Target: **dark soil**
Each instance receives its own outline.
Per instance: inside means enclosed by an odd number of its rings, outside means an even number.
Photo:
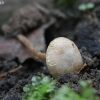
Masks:
[[[75,73],[77,72],[67,74],[62,76],[58,79],[58,82],[60,82],[60,84],[64,84],[70,82],[71,83],[70,86],[72,89],[78,92],[82,91],[81,90],[81,87],[78,82],[80,81],[78,80],[92,80],[93,82],[93,86],[97,91],[97,93],[100,97],[100,84],[99,86],[100,80],[100,71],[99,71],[96,69],[91,69],[88,71],[83,72],[85,73],[79,73],[81,74]]]
[[[66,20],[62,18],[57,18],[57,15],[56,18],[58,22],[52,26],[47,29],[46,28],[45,35],[46,45],[48,45],[51,40],[56,37],[60,36],[64,36],[69,38],[75,41],[80,50],[83,60],[83,62],[87,64],[87,67],[80,73],[74,72],[63,75],[57,78],[57,83],[56,85],[58,88],[65,84],[69,82],[71,83],[70,85],[72,89],[78,92],[82,91],[81,90],[81,88],[78,82],[80,81],[78,80],[93,80],[93,87],[97,90],[97,94],[100,96],[100,55],[100,24],[99,22],[94,24],[95,23],[88,24],[90,23],[86,22],[86,25],[83,24],[83,19],[80,18],[82,17],[80,14],[78,18],[82,20],[77,20],[76,16],[73,15],[73,18],[72,16],[68,16],[68,12],[72,13],[72,11],[71,10],[67,10],[65,13],[67,16],[67,20]],[[43,73],[48,76],[52,77],[49,72],[44,62],[41,62],[37,60],[29,58],[30,59],[26,59],[23,63],[20,63],[19,59],[17,58],[11,60],[10,61],[6,59],[1,59],[0,62],[0,73],[3,73],[10,70],[15,68],[21,64],[22,64],[23,68],[21,69],[17,72],[12,74],[8,73],[8,74],[6,77],[0,78],[0,100],[20,100],[23,93],[23,86],[28,83],[30,82],[32,76],[33,77],[35,75],[39,75],[40,77],[41,73]],[[81,27],[75,27],[77,26],[75,25],[80,26],[80,22],[81,23]],[[66,22],[70,23],[67,26]],[[62,23],[65,26],[63,27],[62,28]],[[99,18],[99,14],[97,17]],[[76,15],[78,13],[77,11]],[[49,35],[46,34],[49,33]],[[67,29],[65,28],[68,27]],[[86,21],[88,20],[84,20]],[[51,34],[52,33],[54,34]]]
[[[23,94],[22,90],[23,91],[22,89],[25,84],[29,82],[30,82],[31,77],[35,75],[41,75],[39,74],[44,73],[48,75],[48,72],[46,68],[43,64],[44,63],[41,63],[32,59],[29,59],[24,62],[26,63],[23,63],[23,68],[14,74],[10,75],[9,73],[6,77],[0,79],[0,100],[2,99],[3,100],[14,100],[10,98],[14,98],[13,97],[17,99],[15,100],[20,100],[17,98],[21,98],[22,92]],[[12,61],[2,61],[3,64],[2,63],[1,68],[5,71],[6,69],[6,71],[11,69],[15,67],[16,67],[16,62]],[[18,95],[20,97],[17,97],[17,93]],[[2,67],[3,66],[3,69]]]

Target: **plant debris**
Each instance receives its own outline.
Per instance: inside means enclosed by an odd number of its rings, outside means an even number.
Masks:
[[[1,47],[0,52],[0,56],[9,60],[11,60],[17,57],[21,63],[25,61],[25,60],[29,58],[33,58],[36,59],[36,57],[30,52],[31,51],[27,49],[22,43],[15,39],[11,38],[7,38],[1,37],[0,42],[0,49]],[[40,51],[45,52],[45,40],[43,34],[44,34],[44,30],[41,28],[38,29],[32,32],[28,35],[27,36],[28,40],[32,43],[35,48]]]

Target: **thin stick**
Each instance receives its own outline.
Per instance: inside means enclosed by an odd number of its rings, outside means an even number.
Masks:
[[[16,72],[22,68],[22,65],[18,66],[18,67],[11,70],[7,72],[0,74],[0,78],[7,76],[9,74],[11,74]]]
[[[51,15],[52,13],[53,12],[48,9],[37,3],[35,3],[34,6],[42,12],[48,15]],[[55,11],[58,16],[63,18],[66,19],[66,15],[62,12],[59,10],[53,10],[54,13]]]
[[[17,37],[29,50],[37,57],[42,59],[46,59],[46,54],[38,51],[34,48],[33,47],[33,46],[27,38],[21,34],[18,34]]]
[[[85,63],[78,72],[80,73],[81,72],[87,67],[87,64]]]
[[[41,5],[37,3],[36,3],[33,5],[41,11],[48,15],[51,13],[45,8]]]

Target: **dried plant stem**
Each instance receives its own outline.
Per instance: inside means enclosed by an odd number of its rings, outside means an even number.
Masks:
[[[33,46],[27,38],[21,34],[18,34],[17,37],[29,50],[37,57],[42,59],[46,59],[46,54],[38,51],[34,48],[33,47]]]
[[[9,74],[15,73],[16,72],[22,68],[22,65],[19,65],[18,67],[11,70],[7,72],[0,74],[0,78],[7,76]]]
[[[87,64],[85,63],[78,72],[80,73],[81,72],[87,67]]]
[[[41,5],[37,3],[35,3],[34,6],[44,13],[48,15],[50,14],[50,11],[46,9],[46,8]]]

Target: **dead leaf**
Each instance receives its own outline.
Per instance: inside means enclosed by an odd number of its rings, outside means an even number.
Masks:
[[[9,60],[16,58],[14,57],[18,57],[18,58],[21,63],[27,59],[29,58],[33,58],[36,59],[36,57],[34,57],[34,55],[29,51],[31,50],[29,50],[20,42],[16,39],[11,39],[13,38],[10,39],[2,37],[0,37],[0,56]],[[28,40],[32,43],[34,48],[35,48],[39,51],[41,51],[45,52],[45,42],[43,34],[44,34],[44,29],[40,28],[38,28],[38,29],[32,32],[27,36]]]

